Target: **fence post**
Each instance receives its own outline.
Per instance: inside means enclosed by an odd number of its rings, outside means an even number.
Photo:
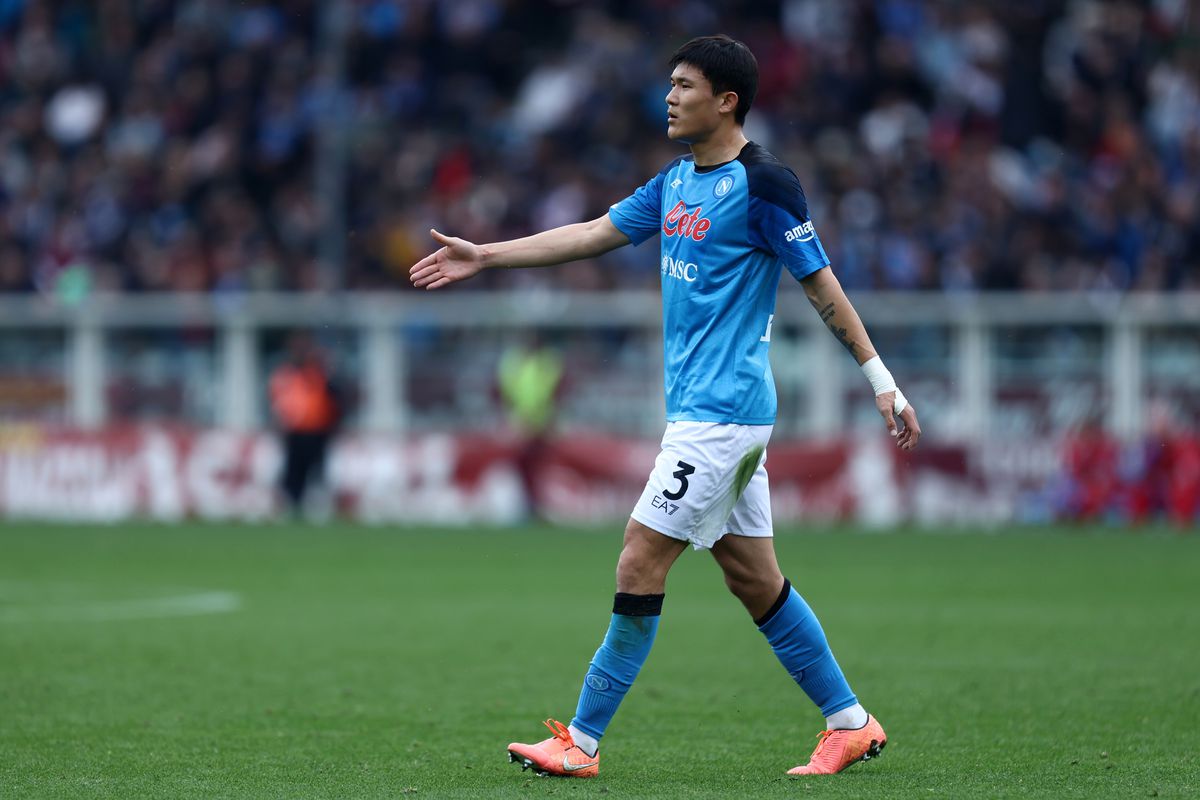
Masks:
[[[366,405],[363,423],[368,431],[393,433],[404,431],[407,427],[407,400],[403,395],[402,388],[405,384],[406,363],[403,348],[398,342],[396,331],[387,314],[372,314],[365,323],[359,334],[363,337],[363,350],[365,354],[365,373],[362,379]]]
[[[256,329],[250,317],[243,312],[226,319],[222,328],[222,400],[219,412],[219,422],[223,427],[241,431],[254,429],[260,422],[258,411],[259,407],[257,395],[260,387],[258,357],[256,346]]]
[[[76,427],[94,429],[103,425],[107,417],[107,406],[105,392],[105,370],[104,333],[98,320],[86,313],[80,313],[70,329],[70,350],[69,373],[67,377],[70,395],[70,420]]]
[[[1142,332],[1139,324],[1129,313],[1122,313],[1110,324],[1107,354],[1108,364],[1107,379],[1109,395],[1112,399],[1111,412],[1108,416],[1110,432],[1124,440],[1134,439],[1142,433],[1142,383],[1141,346]]]
[[[957,379],[959,383],[958,398],[961,404],[962,422],[961,435],[976,440],[984,439],[988,435],[993,396],[992,380],[993,374],[991,344],[992,333],[990,325],[975,317],[966,317],[959,320],[957,328],[958,372]]]
[[[811,349],[812,371],[808,383],[810,394],[812,434],[818,438],[832,437],[843,432],[841,428],[844,421],[844,406],[842,372],[844,355],[834,337],[821,325],[810,324],[808,328],[807,340]]]

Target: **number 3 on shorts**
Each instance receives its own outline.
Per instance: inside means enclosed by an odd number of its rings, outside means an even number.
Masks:
[[[687,477],[695,472],[695,467],[681,460],[677,462],[679,469],[673,473],[673,477],[680,481],[680,485],[678,490],[673,492],[664,490],[662,495],[671,501],[676,501],[683,497],[687,491],[689,485]]]

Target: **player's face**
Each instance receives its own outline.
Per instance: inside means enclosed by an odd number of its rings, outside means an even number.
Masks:
[[[722,117],[720,111],[730,96],[737,96],[727,92],[714,97],[712,85],[699,69],[686,63],[679,63],[670,76],[671,89],[666,97],[668,121],[668,138],[688,144],[706,140],[720,125]]]

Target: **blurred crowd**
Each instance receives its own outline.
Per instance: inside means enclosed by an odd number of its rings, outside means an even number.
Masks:
[[[817,229],[842,279],[851,288],[961,290],[1008,289],[1120,290],[1200,288],[1200,25],[1189,0],[741,0],[614,0],[606,3],[565,0],[89,0],[0,0],[0,292],[40,292],[71,301],[97,290],[253,291],[402,288],[410,264],[432,249],[429,227],[479,241],[507,238],[600,215],[681,151],[665,138],[666,59],[690,36],[724,31],[750,44],[758,57],[762,82],[746,132],[794,167],[806,189]],[[566,269],[489,274],[469,286],[652,287],[660,278],[653,246],[622,250]]]
[[[1149,411],[1147,431],[1139,441],[1123,442],[1107,433],[1097,424],[1083,425],[1062,440],[1062,470],[1042,490],[1052,519],[1082,522],[1100,521],[1130,523],[1168,522],[1181,528],[1194,528],[1200,521],[1200,436],[1177,420],[1167,404],[1155,403]],[[1042,503],[1033,502],[1028,505],[1034,509]]]

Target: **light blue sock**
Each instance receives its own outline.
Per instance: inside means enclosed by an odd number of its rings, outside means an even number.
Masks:
[[[637,676],[650,651],[658,627],[664,595],[636,595],[617,593],[614,603],[614,611],[605,639],[592,660],[581,691],[575,716],[571,725],[598,740],[602,737],[616,710]]]
[[[782,665],[826,717],[858,703],[848,684],[828,645],[826,637],[815,615],[805,601],[791,586],[786,579],[783,589],[773,608],[756,623],[769,642]]]

